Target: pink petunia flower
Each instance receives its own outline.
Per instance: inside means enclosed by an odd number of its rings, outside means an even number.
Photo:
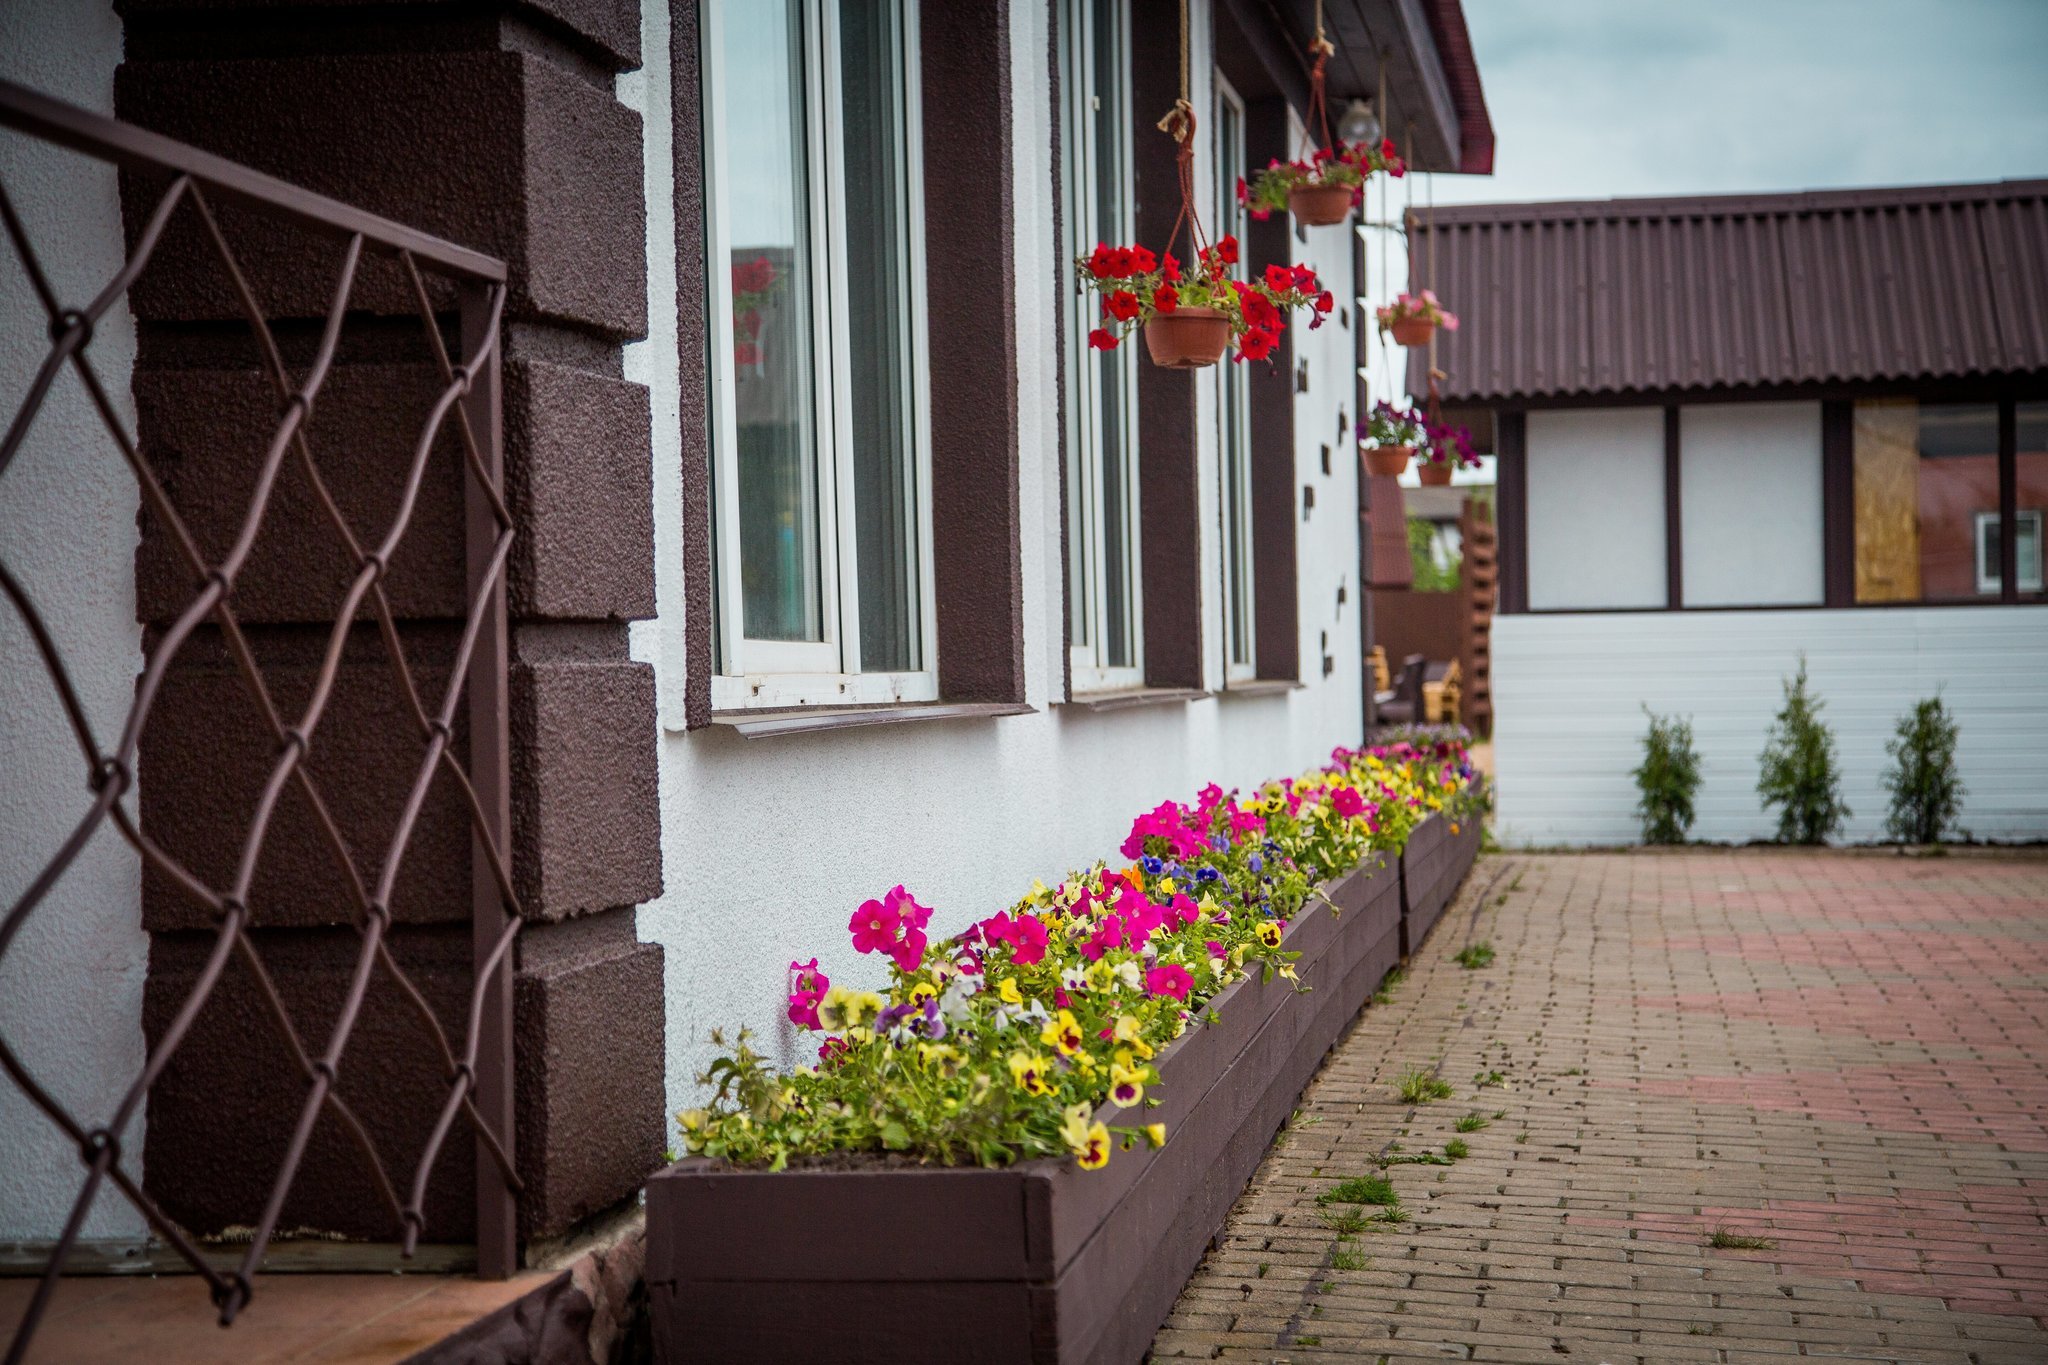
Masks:
[[[1193,984],[1192,974],[1180,964],[1160,964],[1150,969],[1146,974],[1147,989],[1154,995],[1171,997],[1180,1002],[1185,1003]]]

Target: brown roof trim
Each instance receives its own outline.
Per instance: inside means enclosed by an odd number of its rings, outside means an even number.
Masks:
[[[1460,0],[1428,0],[1429,25],[1457,113],[1460,138],[1457,171],[1464,174],[1489,175],[1493,172],[1495,137]]]
[[[1433,212],[1438,225],[1595,221],[1612,222],[1650,219],[1742,217],[1867,210],[1937,204],[1998,203],[2048,197],[2048,179],[2017,179],[1988,182],[1753,194],[1620,198],[1586,200],[1436,205]],[[1410,218],[1427,229],[1420,214],[1410,210]]]

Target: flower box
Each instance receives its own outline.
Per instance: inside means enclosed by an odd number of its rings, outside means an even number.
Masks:
[[[674,1164],[649,1181],[647,1279],[657,1356],[664,1361],[1021,1362],[1135,1362],[1144,1353],[1322,1058],[1399,957],[1402,879],[1393,855],[1379,854],[1323,889],[1340,913],[1309,907],[1291,920],[1284,940],[1307,994],[1277,976],[1236,981],[1210,1001],[1214,1017],[1161,1050],[1155,1118],[1172,1134],[1162,1148],[1124,1150],[1101,1172],[1082,1171],[1070,1160],[1038,1160],[1000,1169],[914,1166],[854,1156],[838,1167],[769,1172],[733,1169],[697,1157]]]
[[[1413,829],[1399,859],[1402,907],[1401,953],[1404,959],[1418,950],[1453,898],[1476,859],[1481,841],[1481,820],[1475,815],[1457,822],[1455,835],[1452,822],[1441,814],[1434,814]]]

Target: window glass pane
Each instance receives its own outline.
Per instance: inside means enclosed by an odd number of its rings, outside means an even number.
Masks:
[[[1690,607],[1820,604],[1824,598],[1820,404],[1816,403],[1724,403],[1680,408],[1681,549],[1683,605]]]
[[[1527,547],[1529,605],[1534,610],[1662,607],[1667,605],[1663,409],[1649,408],[1531,412],[1526,419]]]
[[[728,253],[733,299],[732,336],[744,633],[749,637],[778,640],[821,640],[817,458],[814,421],[811,300],[813,262],[808,217],[810,196],[804,92],[803,22],[797,0],[730,13],[724,26],[722,82]]]
[[[2000,591],[1995,575],[1988,582],[1981,573],[1981,540],[1994,534],[1999,503],[1997,406],[1993,404],[1933,405],[1909,399],[1859,401],[1854,408],[1855,558],[1858,602],[1976,600]],[[1980,515],[1990,518],[1980,531]]]
[[[916,668],[917,560],[909,251],[904,97],[897,6],[890,0],[841,0],[840,25],[848,325],[854,521],[859,584],[860,666],[863,671],[906,671]]]
[[[1132,621],[1130,463],[1135,453],[1127,448],[1128,347],[1093,353],[1098,384],[1097,421],[1104,610],[1098,662],[1111,668],[1135,664]],[[1094,225],[1098,239],[1118,245],[1127,239],[1124,216],[1125,198],[1120,110],[1122,24],[1119,6],[1111,0],[1098,0],[1092,7]]]
[[[1219,389],[1219,460],[1222,482],[1227,663],[1244,668],[1254,664],[1248,417],[1247,368],[1242,365],[1217,366]],[[1244,171],[1243,117],[1239,108],[1219,87],[1215,111],[1215,223],[1218,234],[1241,234],[1244,227],[1234,188]]]
[[[2016,404],[2016,461],[2017,503],[2020,514],[2017,540],[2019,592],[2024,595],[2040,595],[2048,585],[2043,576],[2043,551],[2044,513],[2048,513],[2048,402],[2023,402]]]

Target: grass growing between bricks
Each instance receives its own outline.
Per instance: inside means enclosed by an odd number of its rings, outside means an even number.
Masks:
[[[1709,1237],[1707,1245],[1715,1249],[1767,1250],[1776,1248],[1775,1240],[1765,1237],[1739,1234],[1728,1231],[1725,1227],[1717,1226]]]
[[[1452,1085],[1425,1068],[1416,1067],[1404,1072],[1397,1081],[1399,1095],[1404,1103],[1419,1104],[1450,1097],[1454,1092]]]
[[[1455,1130],[1460,1133],[1474,1132],[1487,1128],[1491,1122],[1477,1111],[1471,1111],[1457,1119],[1454,1125]]]
[[[1492,964],[1495,957],[1495,950],[1489,941],[1482,941],[1466,947],[1455,955],[1454,960],[1467,970],[1485,968]]]
[[[1394,1205],[1399,1202],[1398,1195],[1389,1180],[1382,1176],[1362,1176],[1349,1178],[1317,1197],[1318,1204]]]

